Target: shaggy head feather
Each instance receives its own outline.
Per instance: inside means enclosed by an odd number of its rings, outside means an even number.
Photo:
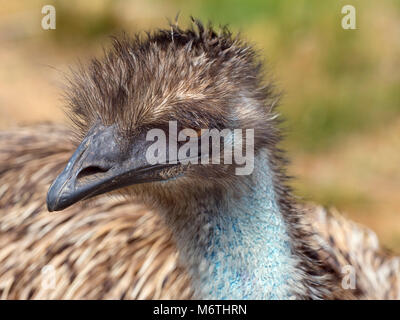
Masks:
[[[183,30],[176,26],[171,26],[171,30],[160,30],[142,37],[114,39],[112,49],[100,60],[94,59],[87,68],[82,68],[73,75],[68,93],[69,114],[83,137],[94,126],[115,127],[115,133],[122,148],[129,148],[130,142],[150,129],[167,127],[168,121],[177,121],[179,128],[254,129],[254,150],[256,157],[266,151],[270,177],[278,214],[282,216],[291,245],[290,251],[295,255],[297,278],[303,291],[293,293],[298,297],[321,298],[330,294],[326,288],[329,283],[334,288],[331,275],[327,274],[317,254],[318,248],[312,248],[308,245],[311,235],[306,231],[301,222],[302,212],[295,209],[290,188],[285,184],[288,178],[285,173],[286,160],[277,146],[280,136],[275,108],[279,97],[274,92],[272,83],[265,83],[259,59],[252,47],[225,29],[217,33],[210,27],[205,28],[199,21],[191,29]],[[194,217],[182,214],[182,210],[197,212],[190,204],[194,202],[200,207],[207,198],[208,205],[226,197],[239,198],[255,189],[254,180],[250,177],[238,178],[232,175],[232,170],[223,166],[214,167],[199,165],[186,169],[184,177],[171,181],[151,183],[130,186],[118,192],[131,194],[157,209],[172,208],[175,213],[166,217],[169,224],[175,227],[174,233],[178,234]],[[166,171],[165,175],[173,176],[177,173]]]

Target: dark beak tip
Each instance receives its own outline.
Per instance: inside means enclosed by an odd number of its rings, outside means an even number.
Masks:
[[[59,211],[63,210],[69,206],[63,198],[60,198],[56,196],[54,196],[49,192],[48,191],[46,202],[48,211],[50,212]]]
[[[53,202],[49,201],[48,196],[46,202],[47,206],[47,210],[50,212],[56,211],[56,208]]]
[[[60,186],[63,185],[59,175],[53,183],[49,188],[46,199],[47,208],[49,212],[58,211],[65,209],[68,205],[66,203],[65,190],[60,189]]]
[[[140,181],[133,178],[131,173],[137,169],[143,162],[143,158],[135,159],[138,163],[126,165],[120,149],[115,141],[114,126],[91,129],[69,160],[67,165],[50,186],[47,193],[46,202],[47,208],[49,212],[64,210],[76,203],[124,186],[129,182],[129,184]]]
[[[51,212],[55,211],[57,210],[56,206],[57,202],[57,196],[54,191],[53,185],[51,185],[47,193],[46,202],[48,211]]]

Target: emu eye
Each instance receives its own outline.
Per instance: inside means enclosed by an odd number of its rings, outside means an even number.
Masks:
[[[182,133],[191,138],[200,138],[202,135],[201,129],[198,129],[186,128],[182,130]]]

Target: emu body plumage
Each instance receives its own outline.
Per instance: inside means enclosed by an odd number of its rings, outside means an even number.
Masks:
[[[124,199],[102,198],[93,203],[77,205],[57,214],[48,214],[44,196],[54,175],[61,170],[74,148],[70,138],[72,132],[53,124],[19,128],[0,133],[0,177],[2,184],[0,191],[0,298],[5,299],[184,299],[192,296],[189,279],[184,267],[178,267],[177,252],[169,231],[156,214],[143,206]],[[375,234],[371,231],[319,206],[309,205],[305,208],[304,222],[314,235],[311,247],[317,244],[324,249],[318,253],[330,272],[334,272],[341,283],[344,274],[343,267],[350,265],[356,269],[356,289],[332,294],[329,298],[400,299],[399,285],[400,259],[392,256],[381,248]],[[42,269],[50,265],[55,268],[56,289],[48,289],[41,284],[45,280]]]
[[[177,253],[171,241],[170,231],[164,227],[157,215],[139,205],[127,200],[103,198],[92,204],[75,206],[59,214],[50,214],[46,208],[45,195],[52,179],[63,167],[74,148],[70,138],[72,133],[64,128],[48,125],[34,126],[0,132],[0,298],[5,299],[180,299],[190,297],[190,289],[184,270],[177,266]],[[47,265],[55,269],[56,286],[53,290],[41,285],[46,280],[46,276],[42,271]]]
[[[46,203],[51,210],[60,210],[92,195],[101,195],[92,202],[74,205],[61,213],[51,214],[45,211],[44,193],[56,173],[60,171],[74,148],[66,139],[70,134],[63,129],[47,126],[5,133],[0,136],[0,175],[4,183],[0,189],[0,262],[0,292],[3,298],[188,298],[270,298],[274,299],[399,298],[399,258],[386,255],[381,250],[373,233],[319,207],[307,207],[296,204],[286,183],[285,160],[277,145],[280,139],[275,108],[277,99],[271,84],[264,85],[257,56],[252,48],[225,30],[218,35],[211,29],[197,23],[197,29],[183,30],[173,26],[173,32],[161,30],[143,39],[115,41],[112,49],[103,60],[95,60],[87,67],[74,75],[68,93],[70,115],[77,127],[82,142],[64,170],[52,185]],[[254,128],[255,170],[251,176],[234,176],[234,165],[181,165],[158,167],[149,174],[138,166],[142,161],[144,134],[150,128],[165,126],[170,120],[176,120],[182,128]],[[54,289],[40,287],[41,270],[46,264],[56,269],[57,283]],[[349,266],[355,271],[356,287],[352,289],[343,285],[343,268]],[[109,199],[101,196],[102,190],[121,193],[131,200]],[[139,173],[140,179],[135,180],[135,172]]]

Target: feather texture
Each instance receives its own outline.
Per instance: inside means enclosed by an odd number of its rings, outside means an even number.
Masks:
[[[297,204],[287,184],[285,153],[276,146],[281,139],[275,107],[277,99],[272,84],[264,82],[256,53],[250,46],[224,29],[218,33],[196,21],[191,29],[183,30],[174,25],[171,30],[160,30],[143,38],[115,40],[112,47],[101,60],[93,59],[89,66],[80,68],[72,78],[67,92],[68,114],[77,126],[76,133],[81,136],[110,130],[115,149],[130,159],[126,151],[145,152],[134,144],[148,129],[161,127],[174,120],[183,128],[249,128],[254,129],[255,172],[247,176],[233,175],[234,165],[220,165],[176,166],[177,171],[166,169],[160,173],[165,179],[161,182],[150,180],[118,189],[117,193],[125,194],[130,200],[103,197],[76,205],[60,213],[50,215],[45,208],[45,193],[51,181],[61,170],[74,148],[71,131],[51,125],[19,129],[0,133],[0,295],[4,298],[126,298],[131,299],[207,297],[216,298],[291,298],[310,299],[399,298],[398,279],[399,259],[386,254],[381,250],[373,233],[317,206],[307,207]],[[345,285],[344,268],[355,280],[354,285]],[[62,189],[70,179],[62,175],[55,185]],[[111,154],[108,145],[101,147],[100,158]],[[117,161],[101,172],[116,170],[122,164]],[[50,288],[47,284],[49,269],[55,282]],[[122,175],[115,175],[111,181],[117,181]],[[86,141],[79,152],[89,147]]]
[[[308,207],[307,213],[304,218],[310,225],[315,235],[315,241],[321,245],[324,250],[319,252],[320,258],[327,261],[334,271],[340,277],[354,275],[354,287],[353,291],[359,299],[400,299],[400,257],[395,256],[380,246],[379,241],[375,233],[371,230],[352,221],[347,219],[334,209],[328,210],[320,206],[314,205]]]
[[[180,299],[192,296],[184,270],[177,266],[177,252],[171,240],[171,235],[157,216],[140,205],[121,199],[100,198],[93,203],[86,205],[78,205],[59,213],[51,214],[46,209],[45,196],[52,179],[64,166],[74,147],[70,140],[72,132],[55,126],[44,125],[30,128],[20,128],[14,131],[0,132],[0,179],[2,183],[0,189],[0,298],[6,299]],[[55,287],[50,289],[42,285],[45,275],[42,271],[45,266],[51,266],[55,271]]]
[[[0,190],[0,298],[6,299],[183,299],[192,297],[190,283],[185,269],[178,266],[177,251],[168,230],[154,213],[140,205],[124,199],[102,197],[89,204],[80,204],[58,213],[48,213],[45,204],[45,194],[52,179],[63,167],[74,147],[70,140],[71,132],[59,126],[42,125],[40,126],[19,128],[0,133],[0,176],[2,183]],[[351,265],[356,271],[356,289],[333,291],[326,298],[347,299],[399,299],[399,258],[391,255],[380,247],[375,234],[366,228],[344,218],[334,210],[329,211],[317,205],[307,205],[303,223],[314,235],[309,245],[324,248],[318,252],[328,272],[336,273],[338,281],[342,281],[344,266]],[[51,265],[55,270],[56,284],[53,289],[42,286],[43,277],[42,268]]]

